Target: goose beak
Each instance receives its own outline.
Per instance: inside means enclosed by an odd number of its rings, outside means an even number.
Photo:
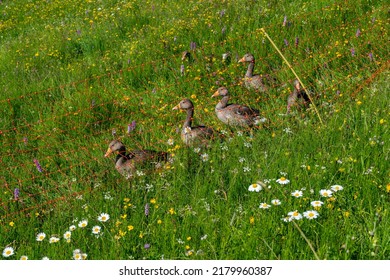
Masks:
[[[244,63],[245,61],[245,57],[241,58],[238,62],[240,63]]]
[[[111,148],[108,148],[106,153],[105,153],[104,157],[106,157],[111,156],[109,155],[113,152]]]
[[[217,90],[212,96],[212,97],[216,97],[219,96],[219,91]]]
[[[176,110],[180,109],[180,104],[176,105],[176,106],[172,108],[172,110]]]

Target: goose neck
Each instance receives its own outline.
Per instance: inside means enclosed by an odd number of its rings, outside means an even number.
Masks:
[[[190,127],[191,127],[194,113],[194,109],[192,108],[193,109],[188,109],[187,112],[187,116],[183,126],[183,128]]]
[[[247,71],[246,73],[246,77],[251,77],[253,76],[254,64],[255,64],[254,61],[251,61],[248,65]]]
[[[229,100],[229,96],[227,95],[228,96],[224,96],[216,106],[216,109],[219,110],[225,108],[226,108],[227,105]]]

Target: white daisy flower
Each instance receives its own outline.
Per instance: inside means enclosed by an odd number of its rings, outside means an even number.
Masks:
[[[88,224],[88,220],[83,220],[79,222],[78,225],[80,228],[85,228]]]
[[[321,207],[323,204],[323,202],[321,201],[312,201],[311,204],[313,207]]]
[[[76,253],[74,254],[73,255],[73,259],[76,260],[82,260],[82,254],[80,253]]]
[[[259,208],[263,209],[267,209],[271,207],[272,206],[268,204],[263,202],[262,204],[261,202]]]
[[[24,255],[23,254],[20,258],[20,260],[28,260],[28,256]]]
[[[169,145],[173,145],[174,143],[174,141],[171,137],[169,140],[168,138],[167,144]]]
[[[316,211],[314,210],[311,210],[304,212],[303,215],[305,218],[310,219],[316,219],[319,215],[320,214]]]
[[[92,233],[95,234],[99,234],[101,231],[101,227],[96,225],[96,227],[95,225],[92,229]]]
[[[271,204],[276,205],[274,206],[281,205],[281,201],[278,199],[273,199],[272,201],[271,199]]]
[[[67,240],[71,238],[71,231],[66,231],[63,236],[65,240],[66,239]]]
[[[295,190],[295,191],[291,193],[291,195],[298,198],[298,197],[302,197],[303,196],[303,192],[299,190]]]
[[[254,191],[259,192],[262,190],[262,186],[260,184],[254,183],[256,184],[251,184],[248,188],[249,191],[254,192]]]
[[[11,247],[6,247],[3,251],[2,255],[5,257],[9,257],[14,254],[14,249]]]
[[[333,185],[332,187],[331,185],[331,190],[335,192],[343,190],[343,187],[340,185]]]
[[[290,222],[294,219],[290,216],[288,216],[281,219],[285,222]]]
[[[82,253],[81,256],[82,260],[86,260],[87,258],[87,254],[86,253]]]
[[[50,259],[46,256],[45,256],[41,259],[44,260],[48,260]]]
[[[288,213],[288,216],[292,217],[290,218],[293,219],[298,220],[302,219],[302,214],[301,214],[296,210],[294,211],[292,211]]]
[[[333,192],[330,190],[323,189],[321,190],[320,191],[320,195],[323,197],[331,197]]]
[[[52,236],[49,240],[49,243],[55,243],[59,241],[60,239],[60,238]]]
[[[39,232],[36,238],[37,241],[43,241],[45,239],[46,235],[44,232],[41,232],[40,234]]]
[[[282,185],[288,184],[290,181],[284,177],[282,177],[278,179],[277,178],[276,182]]]
[[[99,221],[104,222],[108,221],[110,218],[109,214],[105,213],[101,213],[99,217],[98,218]]]
[[[203,162],[205,162],[209,160],[209,155],[205,153],[201,155],[201,158]]]
[[[71,225],[69,228],[70,231],[74,231],[76,228],[76,226],[75,225]]]

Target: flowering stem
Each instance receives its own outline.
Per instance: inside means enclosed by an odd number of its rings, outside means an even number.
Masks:
[[[307,238],[303,232],[300,228],[295,222],[293,219],[292,221],[291,221],[298,230],[299,231],[301,235],[305,240],[308,244],[310,248],[314,254],[316,259],[319,260],[320,260],[319,256],[317,254],[308,238]]]
[[[321,116],[320,116],[316,106],[314,104],[309,92],[306,89],[306,88],[299,77],[298,76],[295,71],[276,45],[270,37],[266,32],[264,28],[262,28],[260,29],[271,43],[273,47],[274,47],[285,62],[298,80],[299,82],[302,86],[303,90],[305,90],[305,91],[311,102],[311,103],[314,107],[316,113],[319,119],[321,124],[323,125],[323,122]]]

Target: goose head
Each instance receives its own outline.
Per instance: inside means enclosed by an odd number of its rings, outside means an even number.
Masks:
[[[109,156],[113,153],[123,153],[127,150],[126,149],[123,143],[117,140],[112,140],[114,141],[111,141],[108,147],[107,151],[104,156],[107,157]]]
[[[226,87],[221,87],[219,88],[218,88],[212,96],[213,97],[221,96],[224,97],[229,95],[228,90]]]
[[[239,63],[252,62],[254,63],[255,60],[253,55],[249,53],[246,54],[238,61]]]
[[[193,109],[194,107],[193,102],[192,104],[191,100],[187,99],[183,99],[179,104],[175,106],[172,110],[176,110],[180,109],[185,110]]]
[[[293,83],[294,84],[294,88],[298,91],[300,91],[301,87],[301,85],[298,79],[295,79]]]

